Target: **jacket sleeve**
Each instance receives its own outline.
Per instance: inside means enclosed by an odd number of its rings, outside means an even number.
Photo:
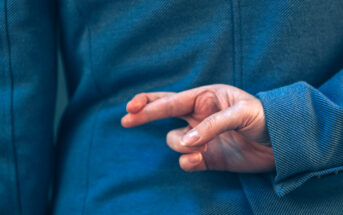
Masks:
[[[329,174],[336,174],[343,169],[343,69],[317,89],[304,82],[298,82],[291,85],[268,91],[257,94],[264,107],[267,125],[274,153],[276,166],[276,174],[273,180],[274,190],[278,196],[282,196],[295,189],[313,177],[318,177]]]

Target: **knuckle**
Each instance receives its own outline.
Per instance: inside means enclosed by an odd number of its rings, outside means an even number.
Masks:
[[[258,116],[259,114],[259,109],[257,105],[256,107],[256,102],[254,101],[240,101],[237,107],[236,111],[240,113],[241,117],[239,118],[240,126],[239,125],[238,129],[243,129],[250,125]]]
[[[249,102],[245,100],[242,100],[238,102],[237,105],[238,110],[243,110],[250,106],[251,105],[250,102]]]
[[[242,101],[238,102],[236,106],[233,110],[233,112],[237,114],[241,117],[247,116],[246,115],[250,112],[251,112],[252,109],[254,109],[254,107],[250,102],[246,101]]]
[[[204,122],[204,126],[206,130],[213,130],[216,126],[216,120],[217,122],[216,117],[217,119],[216,115],[213,115],[213,116],[206,118]]]

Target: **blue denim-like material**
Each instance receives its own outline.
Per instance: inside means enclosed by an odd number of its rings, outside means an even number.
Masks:
[[[116,1],[94,0],[62,0],[58,2],[38,0],[2,0],[0,6],[0,112],[1,116],[0,149],[0,214],[45,214],[48,206],[48,185],[53,176],[53,155],[57,154],[52,207],[51,213],[56,215],[133,214],[343,214],[343,159],[341,155],[343,150],[343,69],[343,28],[343,0],[285,0],[281,1],[265,0],[128,0]],[[245,174],[211,171],[185,174],[178,166],[178,155],[165,145],[165,135],[169,130],[186,125],[181,120],[167,119],[127,130],[120,126],[120,119],[125,113],[125,105],[135,93],[155,91],[180,91],[212,83],[222,83],[237,86],[260,98],[265,109],[267,124],[276,160],[276,171],[271,173]],[[61,44],[66,70],[70,102],[61,122],[56,152],[52,151],[52,126],[55,96],[56,20],[60,23]],[[56,7],[60,15],[55,16]]]
[[[0,211],[0,215],[23,214],[43,214],[47,212],[49,185],[51,180],[53,167],[53,138],[52,123],[54,114],[56,79],[56,12],[52,3],[48,1],[34,0],[22,0],[18,1],[0,0],[0,7]]]

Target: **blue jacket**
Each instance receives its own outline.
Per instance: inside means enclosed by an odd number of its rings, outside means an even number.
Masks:
[[[343,0],[279,0],[127,0],[117,1],[95,0],[62,0],[58,2],[39,0],[2,0],[0,6],[0,139],[0,214],[44,214],[48,211],[49,183],[54,178],[51,214],[60,215],[155,214],[312,214],[343,214],[343,105],[343,9]],[[125,113],[125,105],[135,93],[155,91],[180,91],[213,83],[222,83],[236,86],[256,95],[263,103],[276,163],[275,172],[255,174],[242,174],[210,171],[186,174],[178,166],[178,154],[165,145],[165,136],[169,130],[186,125],[181,120],[167,119],[130,129],[120,127],[120,119]],[[60,25],[61,46],[66,72],[70,100],[60,125],[56,150],[53,149],[52,137],[56,80],[56,21]]]

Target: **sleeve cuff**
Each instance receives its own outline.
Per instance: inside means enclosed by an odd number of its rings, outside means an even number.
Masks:
[[[338,108],[333,106],[320,92],[304,82],[298,82],[294,84],[273,90],[259,93],[257,96],[262,102],[265,112],[267,125],[275,158],[276,172],[273,182],[274,192],[281,197],[294,190],[313,177],[330,174],[343,170],[342,159],[337,159],[343,154],[343,146],[337,147],[337,144],[343,145],[339,141],[342,135],[337,138],[336,129],[331,128],[336,125],[337,113],[343,113]],[[336,134],[336,138],[325,137]]]

